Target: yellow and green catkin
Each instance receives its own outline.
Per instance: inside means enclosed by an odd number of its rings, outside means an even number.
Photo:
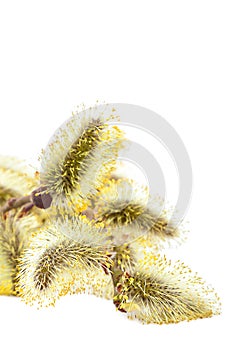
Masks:
[[[57,299],[67,294],[78,293],[88,291],[88,278],[90,282],[96,272],[99,277],[93,289],[96,294],[98,289],[101,294],[101,284],[98,286],[101,282],[101,278],[110,267],[111,261],[107,253],[107,234],[101,227],[97,227],[81,217],[77,217],[63,220],[58,224],[38,231],[33,238],[29,247],[20,260],[20,270],[18,276],[18,282],[17,289],[20,295],[27,303],[47,306],[54,305]],[[106,287],[108,283],[103,279],[103,283]]]
[[[120,245],[125,242],[129,242],[139,238],[141,239],[141,244],[147,244],[151,246],[163,246],[164,243],[174,241],[181,241],[183,237],[182,231],[178,229],[174,223],[169,220],[166,211],[163,207],[163,201],[151,198],[146,187],[138,186],[133,180],[121,179],[108,181],[104,187],[103,186],[95,200],[96,221],[103,223],[107,227],[111,229],[113,241],[116,245]]]
[[[165,258],[160,256],[156,259],[151,259],[144,262],[140,262],[133,273],[123,273],[120,277],[115,287],[116,291],[114,298],[114,303],[120,311],[126,312],[128,317],[132,319],[136,318],[143,323],[154,323],[161,324],[176,323],[182,321],[188,321],[220,314],[220,305],[219,298],[211,287],[210,287],[196,274],[192,273],[190,269],[180,262],[173,263]]]
[[[104,113],[95,115],[91,109],[80,114],[74,114],[72,118],[58,130],[42,155],[41,182],[52,195],[56,206],[72,207],[72,209],[80,209],[80,211],[86,208],[89,198],[98,191],[104,181],[105,177],[114,169],[119,150],[123,147],[124,138],[124,134],[116,125],[112,124],[117,117],[106,118]]]
[[[34,230],[43,225],[45,218],[43,213],[34,208],[30,214],[31,215],[23,216],[20,215],[20,209],[13,210],[0,217],[0,294],[11,295],[16,295],[15,284],[16,286],[16,278],[18,267],[18,260],[27,246]],[[13,197],[20,197],[28,194],[39,184],[37,175],[33,176],[30,172],[30,170],[24,163],[24,162],[11,157],[0,156],[0,205],[4,205],[5,201]]]

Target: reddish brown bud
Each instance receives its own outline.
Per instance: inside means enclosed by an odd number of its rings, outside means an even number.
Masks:
[[[35,206],[41,209],[46,209],[50,207],[52,202],[52,197],[48,192],[47,194],[46,189],[45,187],[41,187],[32,192],[32,201]]]

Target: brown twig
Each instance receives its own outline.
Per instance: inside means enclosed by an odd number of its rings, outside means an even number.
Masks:
[[[23,206],[18,215],[18,217],[19,219],[23,217],[28,215],[34,206],[35,205],[31,202],[32,203],[27,203],[27,204]]]
[[[28,195],[23,197],[17,198],[10,198],[0,209],[0,213],[3,214],[4,214],[13,209],[19,208],[20,207],[26,204],[31,202],[31,195]]]
[[[23,206],[24,206],[22,210],[22,215],[25,215],[35,206],[41,209],[45,209],[49,208],[52,202],[52,198],[50,194],[46,192],[46,187],[39,187],[39,188],[35,190],[29,195],[18,198],[11,198],[1,207],[0,208],[0,214],[5,214],[10,211],[10,210],[19,208]]]

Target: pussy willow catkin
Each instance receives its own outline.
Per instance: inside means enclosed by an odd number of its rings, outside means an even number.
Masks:
[[[0,217],[0,294],[15,295],[16,276],[18,268],[18,260],[27,246],[34,230],[43,225],[45,218],[42,212],[35,209],[29,214],[31,215],[21,217],[19,209],[10,212],[4,217]],[[0,156],[0,202],[1,204],[10,198],[17,196],[22,196],[31,192],[39,182],[37,177],[33,177],[28,174],[29,170],[23,162],[13,158]]]
[[[0,155],[0,205],[4,203],[8,199],[12,197],[19,197],[29,193],[39,185],[39,179],[37,175],[33,175],[32,170],[27,166],[25,162],[17,159],[13,157],[9,157]]]
[[[28,303],[37,303],[40,305],[53,305],[58,297],[74,292],[82,292],[89,288],[85,284],[88,277],[90,278],[95,273],[104,272],[104,269],[108,270],[111,264],[111,261],[107,253],[107,241],[108,233],[101,228],[91,224],[83,218],[78,217],[63,220],[55,225],[39,231],[34,237],[29,248],[20,260],[20,270],[18,276],[18,284],[17,289],[21,297]],[[98,290],[98,284],[93,289]]]
[[[183,235],[183,231],[178,229],[174,224],[170,222],[165,209],[163,207],[163,201],[150,197],[147,188],[137,185],[134,181],[123,178],[121,179],[108,181],[104,187],[102,187],[95,201],[96,211],[96,221],[103,223],[107,227],[111,228],[111,230],[115,244],[120,244],[126,240],[129,242],[141,237],[141,243],[149,244],[152,246],[162,246],[168,242],[173,241],[181,241],[184,239]]]
[[[110,120],[103,115],[95,115],[91,109],[81,115],[76,113],[66,124],[61,127],[55,135],[42,156],[42,160],[41,183],[47,186],[47,190],[52,194],[55,203],[58,207],[62,204],[66,206],[67,204],[73,207],[79,206],[84,209],[88,200],[98,189],[102,184],[105,178],[113,169],[118,155],[118,151],[123,147],[124,134],[117,126],[109,124],[117,119],[112,115]]]
[[[164,257],[159,257],[148,261],[139,263],[133,273],[125,273],[121,275],[116,286],[116,294],[113,301],[119,310],[127,312],[128,317],[132,319],[135,318],[144,323],[156,323],[160,324],[167,323],[176,323],[184,320],[188,321],[200,318],[204,318],[219,314],[220,310],[220,306],[219,299],[212,288],[207,285],[200,277],[192,273],[190,269],[180,262],[173,263]]]

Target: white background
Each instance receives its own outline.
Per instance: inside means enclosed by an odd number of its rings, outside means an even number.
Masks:
[[[192,1],[66,1],[9,1],[0,1],[0,153],[17,155],[30,160],[37,156],[57,127],[70,116],[76,105],[82,103],[93,104],[96,100],[137,104],[153,110],[164,117],[177,131],[187,147],[192,163],[194,179],[193,195],[187,218],[190,222],[190,238],[187,244],[176,252],[178,256],[196,270],[216,288],[222,300],[223,310],[221,317],[168,326],[151,325],[147,326],[125,319],[122,314],[116,312],[111,302],[87,296],[76,296],[63,298],[54,309],[38,311],[24,305],[19,299],[0,297],[0,344],[3,349],[103,349],[225,349],[232,349],[232,197],[232,164],[233,68],[233,1],[198,0]]]

